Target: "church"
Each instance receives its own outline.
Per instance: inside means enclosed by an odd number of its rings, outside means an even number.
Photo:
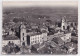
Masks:
[[[61,28],[60,29],[60,30],[65,31],[65,30],[72,31],[74,27],[75,29],[77,27],[76,23],[77,24],[76,22],[68,21],[66,18],[66,16],[63,16],[61,20],[57,22],[56,23],[57,27]]]
[[[20,29],[20,38],[21,46],[24,46],[37,44],[44,42],[42,41],[47,41],[47,32],[46,31],[38,32],[27,32],[26,27],[24,24],[21,24]]]

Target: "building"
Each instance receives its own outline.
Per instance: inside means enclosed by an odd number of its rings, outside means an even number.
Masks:
[[[55,42],[60,45],[64,45],[63,44],[71,41],[71,33],[58,32],[59,33],[55,33],[51,39]]]
[[[26,28],[24,24],[21,24],[20,27],[20,36],[21,46],[24,45],[24,46],[27,45],[27,39]]]
[[[20,40],[17,36],[9,35],[7,36],[3,36],[3,40],[2,44],[4,45],[2,45],[3,47],[6,46],[9,42],[12,43],[13,43],[19,46],[20,46]]]
[[[43,44],[36,44],[32,45],[32,50],[37,51],[46,46],[42,43]]]
[[[47,41],[47,33],[37,33],[35,34],[29,35],[28,41],[29,40],[30,40],[30,45],[39,44],[40,42],[40,44],[44,42],[45,41]],[[29,39],[29,38],[30,38],[31,39]],[[28,42],[29,44],[29,41]]]
[[[61,21],[61,30],[63,30],[67,29],[67,20],[66,22],[65,17],[63,17]]]
[[[42,43],[44,41],[48,41],[46,40],[47,34],[47,32],[42,31],[44,32],[31,32],[33,33],[26,32],[26,28],[24,24],[21,24],[20,29],[20,36],[21,46],[34,45],[32,44]]]
[[[59,25],[55,27],[57,28],[54,29],[58,30],[61,29],[59,30],[65,31],[66,30],[71,31],[75,29],[77,29],[77,23],[75,22],[70,21],[66,20],[66,16],[63,16],[61,20],[62,21],[56,22],[56,25]]]
[[[10,34],[8,35],[15,35],[15,31],[11,29],[10,29],[8,33]]]

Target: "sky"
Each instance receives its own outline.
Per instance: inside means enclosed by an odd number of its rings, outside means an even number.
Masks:
[[[66,6],[77,7],[78,6],[78,2],[76,1],[3,1],[3,7],[24,7],[37,6],[46,6],[44,7],[49,6],[57,6],[55,7],[60,6]]]

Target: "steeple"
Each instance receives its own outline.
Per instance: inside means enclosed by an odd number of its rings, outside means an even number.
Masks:
[[[63,16],[61,20],[61,29],[64,30],[66,25],[66,19],[65,21],[66,16]]]

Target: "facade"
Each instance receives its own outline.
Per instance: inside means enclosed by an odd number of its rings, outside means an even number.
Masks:
[[[2,45],[3,43],[2,47],[6,46],[9,42],[12,43],[16,44],[16,45],[20,46],[20,40],[18,39],[16,40],[3,40]]]
[[[43,34],[38,33],[40,34],[32,35],[30,37],[30,45],[32,45],[40,43],[40,44],[44,42],[45,41],[47,41],[47,33],[41,33]]]

